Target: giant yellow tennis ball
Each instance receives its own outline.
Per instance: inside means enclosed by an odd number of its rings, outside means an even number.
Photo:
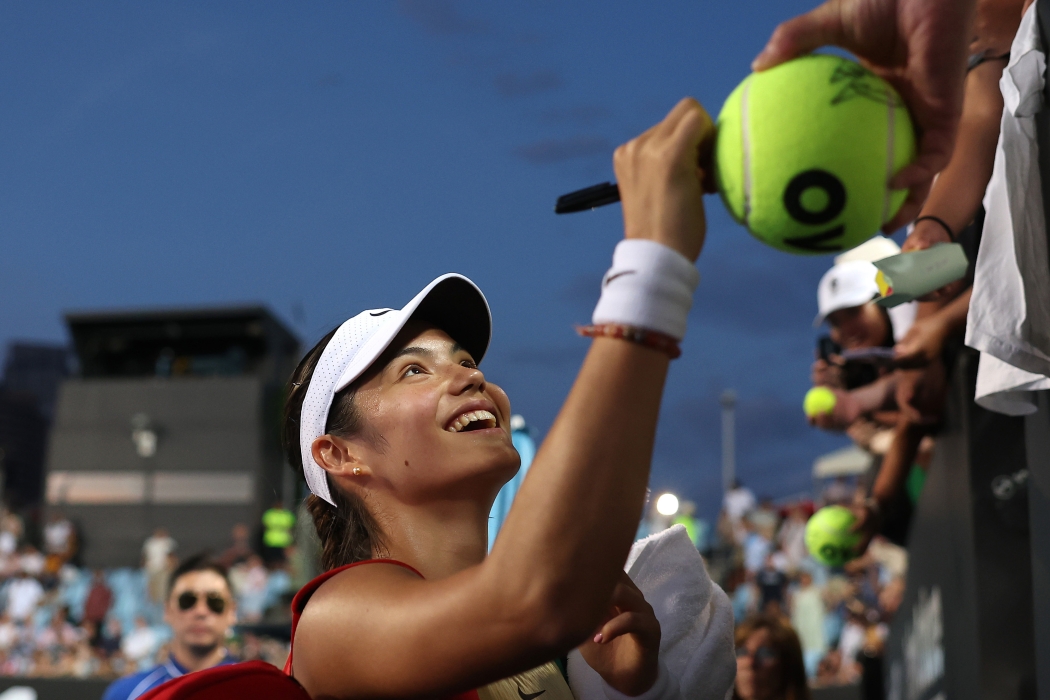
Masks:
[[[907,191],[888,189],[888,179],[915,158],[916,139],[909,113],[897,92],[886,82],[853,61],[830,55],[809,55],[749,76],[728,97],[718,117],[715,156],[716,179],[722,199],[733,216],[761,241],[786,252],[801,254],[838,253],[870,239],[900,209]]]
[[[826,565],[834,567],[841,566],[858,555],[854,550],[860,538],[860,534],[849,532],[856,518],[849,509],[841,506],[827,506],[817,511],[807,522],[804,539],[807,548],[814,559]]]
[[[809,417],[814,417],[818,415],[831,413],[834,409],[837,401],[835,394],[827,387],[820,386],[809,389],[804,397],[803,406],[804,413]]]

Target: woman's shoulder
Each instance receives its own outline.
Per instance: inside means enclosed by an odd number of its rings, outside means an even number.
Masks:
[[[306,584],[295,596],[292,603],[293,623],[298,623],[307,610],[307,604],[312,602],[311,611],[324,606],[334,598],[343,606],[356,600],[366,602],[375,595],[387,592],[392,584],[396,586],[397,581],[422,581],[422,575],[412,567],[402,562],[390,559],[374,559],[349,564],[323,573]]]
[[[401,562],[385,559],[358,562],[327,571],[313,579],[300,589],[292,601],[292,627],[291,631],[293,651],[297,645],[297,639],[309,638],[317,634],[325,638],[335,627],[341,634],[352,630],[354,620],[359,618],[358,611],[369,609],[377,603],[385,602],[384,598],[399,588],[401,583],[421,580],[422,576],[413,568]],[[292,673],[292,655],[288,657],[285,672]],[[385,566],[366,566],[366,564],[388,564]]]

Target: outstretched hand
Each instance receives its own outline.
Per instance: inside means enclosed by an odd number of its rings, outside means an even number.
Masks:
[[[828,387],[836,397],[834,408],[830,412],[817,414],[806,417],[811,426],[830,431],[843,432],[863,414],[863,408],[852,393],[843,389]]]
[[[941,315],[935,313],[916,320],[906,334],[894,347],[895,361],[898,367],[905,369],[911,369],[925,367],[938,360],[941,356],[951,329],[947,327]]]
[[[901,252],[912,252],[927,249],[937,244],[954,242],[947,231],[941,226],[935,222],[927,219],[922,221],[916,222],[914,228],[901,247]]]
[[[914,218],[929,190],[932,179],[950,160],[962,106],[965,57],[976,0],[827,0],[813,10],[779,25],[753,64],[754,70],[764,70],[826,45],[839,46],[855,54],[872,70],[894,85],[907,103],[920,134],[918,158],[891,179],[892,188],[910,190],[908,198],[896,216],[883,229],[892,231]]]
[[[608,618],[593,637],[578,648],[584,659],[613,689],[630,696],[636,696],[649,690],[657,679],[659,671],[659,649],[661,637],[661,628],[653,610],[633,581],[624,573],[614,589]]]
[[[922,369],[897,370],[896,400],[902,419],[916,426],[934,427],[939,423],[943,413],[947,379],[943,362],[938,358]]]

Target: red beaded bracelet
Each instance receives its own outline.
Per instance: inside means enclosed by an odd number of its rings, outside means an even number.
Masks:
[[[672,359],[678,358],[681,354],[681,350],[677,340],[669,335],[624,324],[612,323],[606,323],[597,325],[577,326],[576,330],[579,335],[592,338],[603,337],[627,340],[665,353]]]

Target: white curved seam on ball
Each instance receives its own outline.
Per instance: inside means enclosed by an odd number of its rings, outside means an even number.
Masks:
[[[751,207],[751,141],[749,137],[748,98],[751,79],[750,76],[745,82],[741,100],[741,126],[743,153],[743,216],[744,224],[748,226]]]

